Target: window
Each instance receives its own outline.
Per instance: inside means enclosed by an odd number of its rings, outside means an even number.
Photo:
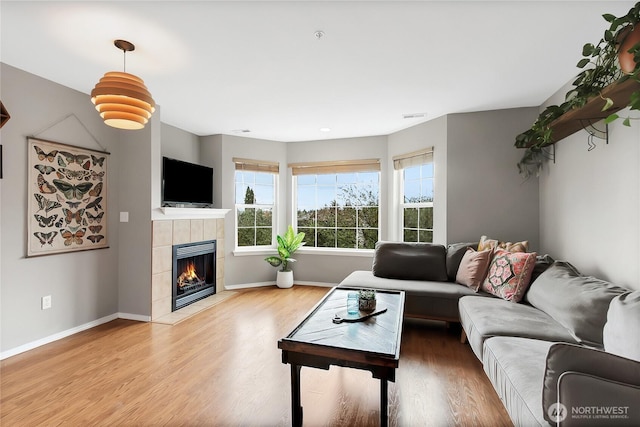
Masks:
[[[379,237],[379,212],[380,170],[379,159],[358,161],[296,164],[291,165],[294,178],[296,221],[297,231],[305,233],[306,247],[356,249],[373,249]]]
[[[401,156],[394,157],[394,169],[400,173],[400,182],[401,194],[400,211],[402,238],[404,242],[433,242],[433,219],[434,179],[433,148]]]
[[[277,163],[263,162],[253,160],[234,158],[233,160],[236,166],[235,177],[235,204],[236,226],[236,247],[272,246],[274,239],[274,224],[277,176],[279,168]]]

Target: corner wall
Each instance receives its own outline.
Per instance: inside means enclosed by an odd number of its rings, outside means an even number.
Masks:
[[[478,241],[482,234],[504,241],[528,240],[532,251],[539,250],[539,205],[538,182],[534,178],[524,182],[516,166],[523,152],[514,147],[515,136],[530,127],[538,113],[538,108],[520,108],[448,115],[447,127],[447,242]]]
[[[118,257],[119,235],[118,213],[120,209],[118,193],[120,160],[128,155],[122,148],[122,132],[105,126],[86,95],[4,64],[0,64],[0,85],[2,89],[2,101],[12,117],[0,131],[0,136],[3,149],[3,178],[0,182],[1,212],[1,268],[0,272],[1,330],[0,352],[6,351],[79,326],[118,312]],[[99,150],[105,149],[110,152],[108,186],[108,230],[109,248],[95,250],[26,258],[27,217],[28,213],[27,164],[28,136]],[[40,310],[40,298],[46,295],[52,295],[52,309]]]
[[[620,286],[640,290],[640,172],[640,123],[634,120],[631,127],[624,127],[619,120],[609,125],[609,144],[595,138],[596,148],[589,152],[587,143],[588,135],[585,131],[580,131],[556,143],[556,162],[546,162],[540,180],[540,225],[542,250],[557,259],[567,260],[578,268],[580,272],[614,282]]]

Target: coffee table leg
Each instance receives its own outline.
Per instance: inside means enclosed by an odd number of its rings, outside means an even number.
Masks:
[[[381,393],[380,398],[380,427],[388,427],[388,381],[385,379],[380,379],[381,383],[380,390]]]
[[[291,364],[291,392],[292,414],[292,426],[297,427],[302,426],[303,414],[303,410],[301,405],[300,390],[300,377],[301,365]]]

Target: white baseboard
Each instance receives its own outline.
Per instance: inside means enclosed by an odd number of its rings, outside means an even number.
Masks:
[[[259,282],[242,284],[230,285],[226,285],[224,286],[225,290],[235,290],[251,288],[263,287],[270,286],[275,286],[276,282],[274,281],[272,282]]]
[[[145,322],[150,322],[150,316],[145,316],[126,313],[115,313],[95,320],[43,338],[14,348],[0,353],[0,360],[2,360],[50,343],[83,331],[111,321],[120,318]]]
[[[236,290],[253,288],[270,286],[274,286],[277,284],[274,282],[256,282],[254,283],[250,283],[230,285],[225,285],[225,290]],[[327,287],[333,287],[338,285],[335,283],[319,282],[305,281],[300,281],[294,280],[294,285],[312,286]]]
[[[143,322],[150,322],[151,320],[151,316],[147,316],[134,314],[126,313],[119,312],[118,314],[117,312],[117,317],[122,319],[138,321]]]

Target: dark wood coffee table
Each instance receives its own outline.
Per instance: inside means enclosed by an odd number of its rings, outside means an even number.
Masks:
[[[302,366],[306,366],[328,370],[331,365],[367,370],[371,372],[373,377],[380,379],[380,424],[385,427],[388,423],[388,381],[395,382],[395,369],[398,368],[405,294],[401,291],[377,290],[377,309],[386,308],[385,312],[361,322],[335,324],[332,320],[336,314],[346,312],[347,293],[358,289],[344,288],[333,288],[307,315],[301,323],[288,335],[278,341],[278,348],[282,349],[282,362],[291,365],[292,425],[302,426],[303,414],[300,395],[300,372]]]

